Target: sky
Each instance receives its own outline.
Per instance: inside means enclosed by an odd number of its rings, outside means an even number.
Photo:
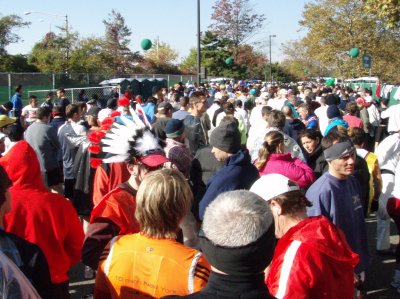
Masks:
[[[29,27],[20,29],[16,32],[23,40],[6,48],[10,54],[28,54],[35,43],[42,39],[45,34],[50,31],[59,32],[58,26],[62,26],[66,20],[63,16],[68,15],[69,26],[70,30],[78,32],[81,37],[98,36],[104,36],[104,27],[102,20],[106,19],[113,8],[121,13],[132,32],[130,46],[132,51],[143,51],[140,47],[141,40],[147,38],[152,40],[159,38],[160,42],[166,42],[179,53],[180,59],[188,55],[190,47],[196,47],[197,15],[197,0],[129,0],[125,1],[83,0],[79,1],[75,0],[64,1],[56,0],[0,0],[1,7],[0,16],[15,14],[20,16],[26,21],[32,22]],[[251,41],[259,41],[261,45],[259,50],[269,55],[269,35],[277,35],[272,40],[272,61],[281,61],[283,57],[281,50],[281,44],[304,36],[305,32],[300,30],[298,23],[301,18],[304,5],[308,0],[249,0],[257,14],[264,14],[267,20],[263,28]],[[211,22],[212,7],[216,0],[200,0],[201,22],[201,31],[206,31]],[[23,14],[26,12],[33,12],[28,15]]]

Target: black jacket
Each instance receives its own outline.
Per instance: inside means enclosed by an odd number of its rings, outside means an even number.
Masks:
[[[297,142],[298,142],[298,136],[300,132],[306,129],[306,128],[302,121],[296,118],[292,119],[286,119],[285,121],[285,125],[283,129],[283,132],[288,135],[292,138]]]
[[[269,299],[274,297],[270,295],[264,281],[264,273],[257,276],[243,277],[239,277],[228,275],[219,274],[211,271],[207,285],[199,292],[185,296],[167,296],[161,298],[179,298],[202,299]]]
[[[313,153],[309,154],[304,150],[305,157],[306,157],[307,164],[314,172],[316,181],[324,172],[328,171],[328,165],[325,159],[321,145],[319,145]]]
[[[42,251],[38,246],[23,239],[11,233],[0,230],[0,250],[15,263],[32,284],[42,298],[53,298],[52,293],[52,287],[49,269],[47,261]]]

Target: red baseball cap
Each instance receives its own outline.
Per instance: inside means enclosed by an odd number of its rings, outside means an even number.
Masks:
[[[160,153],[152,153],[137,159],[141,162],[147,166],[151,168],[154,168],[160,166],[165,163],[168,162],[169,162],[169,160],[164,154]]]

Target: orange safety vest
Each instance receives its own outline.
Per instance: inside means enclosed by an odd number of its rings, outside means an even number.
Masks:
[[[99,267],[96,279],[95,292],[95,298],[136,298],[140,299],[149,298],[158,298],[169,295],[188,295],[198,291],[206,285],[210,271],[210,266],[201,252],[185,246],[174,240],[168,239],[152,239],[139,233],[131,235],[121,236],[114,237],[110,243],[110,252],[106,260],[101,263]]]

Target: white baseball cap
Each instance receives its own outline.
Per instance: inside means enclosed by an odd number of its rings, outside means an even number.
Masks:
[[[288,178],[280,174],[268,174],[262,176],[254,183],[250,189],[250,191],[258,195],[266,201],[268,201],[275,197],[288,192],[293,191],[300,190],[300,187],[295,184]]]

